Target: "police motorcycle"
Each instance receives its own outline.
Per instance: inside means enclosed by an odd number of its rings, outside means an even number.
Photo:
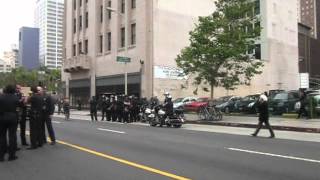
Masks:
[[[155,109],[151,110],[151,114],[148,116],[150,116],[149,121],[150,126],[154,127],[161,124],[161,122],[164,118],[164,125],[166,125],[168,127],[180,128],[185,121],[184,119],[183,112],[181,114],[181,110],[179,109],[174,110],[174,114],[170,116],[165,117],[166,112],[165,111],[163,107],[164,106],[158,105],[160,106],[156,106]]]

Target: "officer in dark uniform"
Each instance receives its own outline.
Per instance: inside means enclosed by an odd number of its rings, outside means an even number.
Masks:
[[[105,116],[106,116],[107,106],[106,98],[103,94],[101,101],[101,108],[102,116],[101,121],[103,121]],[[106,118],[107,120],[107,117]]]
[[[112,95],[111,100],[111,109],[110,107],[111,111],[112,120],[113,122],[117,120],[117,113],[116,115],[117,111],[117,101],[114,95],[113,97]]]
[[[173,105],[172,98],[170,95],[166,97],[166,103],[163,105],[166,113],[164,117],[162,119],[161,117],[160,127],[162,127],[165,123],[165,119],[168,117],[172,116],[174,112],[173,111]]]
[[[91,96],[93,97],[91,98],[89,104],[90,102],[90,109],[91,121],[94,122],[92,121],[97,121],[97,101],[95,96]]]
[[[123,96],[118,96],[117,99],[116,103],[117,105],[117,109],[116,111],[118,122],[123,122],[124,107],[124,103]]]
[[[15,86],[9,85],[5,88],[4,93],[4,95],[1,95],[0,100],[0,162],[4,161],[4,156],[7,151],[9,154],[9,156],[8,160],[11,161],[17,159],[16,153],[17,147],[17,140],[16,133],[17,129],[18,119],[17,109],[19,105],[19,100],[17,96],[15,94]],[[9,136],[8,141],[7,140],[7,132]],[[6,143],[9,142],[9,144]]]
[[[16,93],[15,93],[19,100],[19,118],[20,134],[21,144],[24,146],[28,146],[26,139],[26,133],[25,135],[26,129],[26,125],[27,111],[27,107],[25,103],[25,100],[21,91],[21,87],[20,85],[16,85]]]
[[[105,105],[106,111],[106,119],[107,121],[111,121],[112,113],[111,114],[111,109],[112,103],[111,105],[110,97],[109,99],[107,96]]]
[[[123,104],[124,104],[123,117],[123,123],[129,123],[129,118],[130,110],[131,106],[130,101],[128,97],[125,97]]]
[[[41,135],[43,123],[43,115],[42,111],[44,103],[43,98],[43,97],[40,93],[38,88],[36,87],[32,87],[31,91],[33,92],[32,96],[28,99],[28,103],[29,101],[31,108],[30,113],[30,121],[29,119],[30,127],[30,141],[31,145],[29,149],[35,149],[42,146],[44,142],[43,143],[43,138]]]
[[[56,141],[54,130],[52,124],[52,116],[54,112],[54,101],[52,97],[44,92],[42,88],[40,87],[39,86],[39,90],[41,94],[43,97],[43,101],[44,103],[43,108],[43,112],[42,110],[44,120],[42,136],[45,143],[46,141],[45,127],[46,125],[47,129],[51,142],[50,144],[53,145],[57,142]]]

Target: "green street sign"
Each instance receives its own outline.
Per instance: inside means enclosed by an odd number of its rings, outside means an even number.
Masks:
[[[117,56],[117,62],[120,62],[127,63],[131,62],[131,58],[127,57],[125,57]]]

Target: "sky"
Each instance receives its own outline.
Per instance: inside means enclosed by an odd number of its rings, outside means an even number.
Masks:
[[[33,21],[34,17],[34,12],[36,0],[1,0],[0,3],[0,21],[1,25],[0,32],[0,57],[2,57],[4,51],[8,51],[12,49],[11,48],[12,44],[16,44],[18,48],[18,46],[19,28],[23,26],[33,27],[34,25]]]

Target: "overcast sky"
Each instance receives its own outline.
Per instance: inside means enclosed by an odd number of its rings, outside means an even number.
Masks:
[[[7,51],[11,49],[11,45],[16,43],[18,47],[18,40],[19,28],[23,26],[27,26],[32,27],[34,26],[33,20],[34,16],[34,11],[36,0],[1,0],[0,3],[0,20],[1,24],[0,33],[0,57],[4,56],[3,55],[3,51]]]

